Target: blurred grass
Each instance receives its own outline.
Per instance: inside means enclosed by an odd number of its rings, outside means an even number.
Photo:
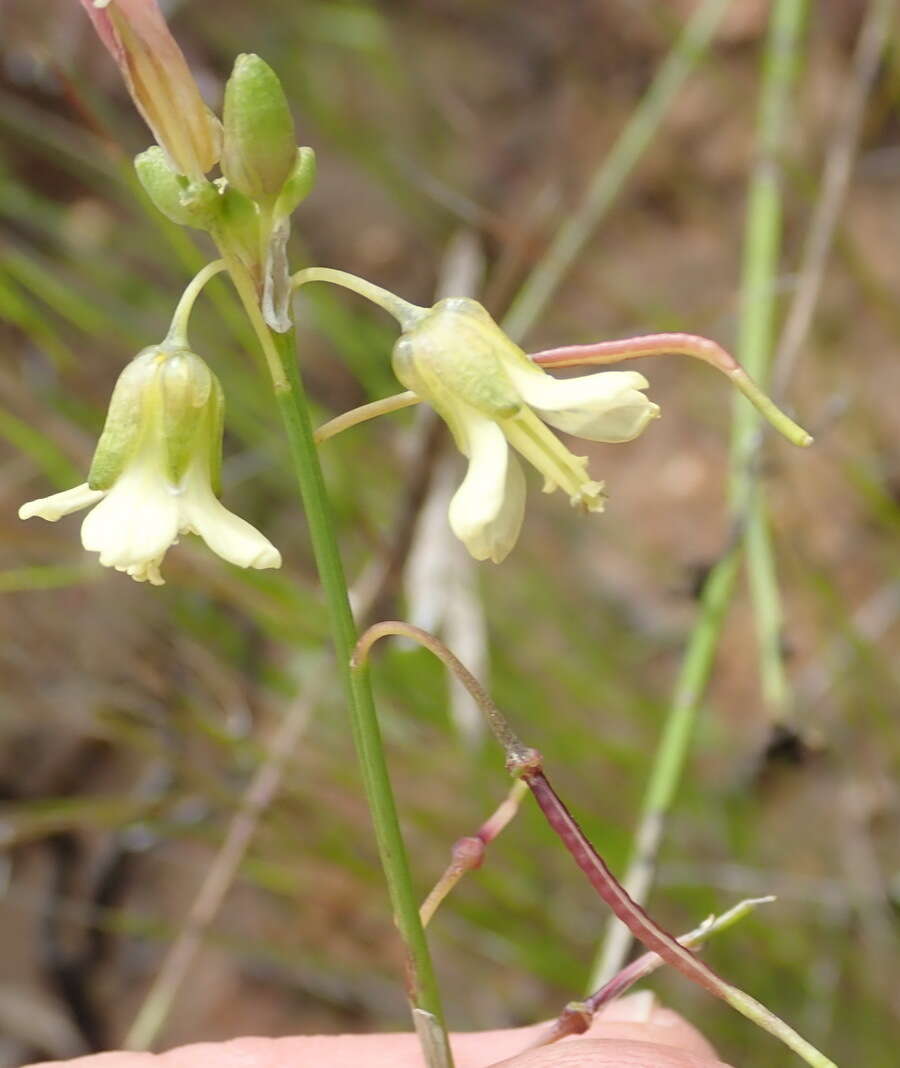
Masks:
[[[114,1041],[131,1021],[159,958],[155,944],[174,935],[285,697],[302,690],[326,631],[275,416],[224,284],[197,310],[195,341],[223,377],[229,404],[225,499],[280,545],[286,568],[275,575],[235,572],[188,542],[170,554],[167,589],[151,592],[98,569],[79,549],[76,522],[18,524],[17,505],[82,477],[117,368],[163,332],[173,301],[205,252],[135,199],[127,158],[148,140],[72,4],[54,3],[64,34],[14,0],[6,18],[0,118],[2,543],[0,558],[3,834],[18,839],[2,902],[3,981],[46,990],[37,962],[38,912],[52,878],[46,835],[72,828],[84,852],[68,911],[86,919],[99,856],[121,829],[134,867],[117,904],[96,913],[118,935],[90,981]],[[687,929],[706,913],[771,887],[783,899],[709,947],[714,967],[779,1011],[843,1064],[894,1064],[898,846],[897,613],[874,636],[853,623],[860,606],[897,579],[897,259],[896,36],[869,106],[863,148],[814,335],[802,358],[792,399],[820,440],[811,455],[776,446],[765,474],[780,562],[791,678],[819,664],[830,683],[824,698],[798,708],[821,750],[762,758],[768,723],[755,675],[750,602],[739,589],[650,906],[670,928]],[[262,0],[252,8],[180,4],[174,24],[214,101],[235,52],[256,49],[283,74],[302,138],[320,153],[321,183],[298,217],[294,259],[355,270],[424,302],[445,243],[462,216],[482,227],[492,265],[519,282],[577,200],[598,155],[624,125],[693,4],[563,5],[551,12],[498,1],[476,5],[291,4]],[[666,418],[633,446],[592,448],[591,463],[613,492],[607,516],[584,521],[558,498],[532,494],[523,542],[503,568],[480,571],[490,628],[493,691],[526,739],[540,747],[563,794],[618,872],[622,870],[673,674],[695,609],[690,582],[724,544],[727,401],[723,385],[700,368],[645,367]],[[166,1043],[249,1032],[404,1026],[394,941],[338,696],[327,695],[293,764],[286,789],[263,824],[196,975],[166,1034]],[[738,278],[737,228],[749,168],[764,6],[737,0],[708,56],[535,332],[535,345],[670,328],[701,330],[732,342]],[[604,917],[536,814],[527,807],[436,919],[433,938],[454,1026],[523,1023],[554,1012],[582,986]],[[443,867],[451,841],[475,827],[506,790],[499,757],[465,750],[447,721],[441,672],[424,654],[391,649],[376,667],[381,708],[422,893]],[[303,297],[300,357],[322,418],[392,390],[389,323],[352,297],[320,290]],[[386,543],[410,461],[403,444],[414,415],[403,413],[330,443],[323,457],[353,575]],[[840,93],[862,5],[833,6],[817,18],[799,88],[786,196],[786,263],[796,262],[835,93]],[[772,1041],[664,973],[652,984],[742,1067],[792,1063]],[[880,950],[860,934],[876,915],[888,936]],[[151,768],[165,772],[157,797],[135,786]]]

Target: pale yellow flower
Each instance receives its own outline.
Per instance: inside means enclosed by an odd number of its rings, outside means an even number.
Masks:
[[[476,559],[502,562],[516,543],[523,519],[526,493],[523,471],[510,446],[542,473],[545,493],[560,488],[574,505],[591,512],[603,511],[603,484],[589,478],[586,458],[573,455],[547,426],[593,441],[624,442],[635,438],[660,411],[641,391],[649,385],[641,374],[628,371],[601,372],[564,380],[554,379],[530,360],[520,348],[510,341],[480,304],[467,298],[450,298],[421,314],[410,315],[392,356],[397,379],[434,408],[447,423],[461,452],[468,457],[470,467],[449,508],[450,526]]]
[[[85,549],[99,553],[100,563],[124,572],[139,581],[163,584],[160,568],[166,552],[183,533],[197,533],[215,553],[239,567],[276,568],[282,563],[278,550],[254,527],[222,506],[216,495],[220,462],[224,405],[220,383],[202,359],[186,349],[160,346],[144,350],[125,368],[116,385],[87,483],[23,505],[18,514],[23,520],[37,515],[51,522],[86,507],[94,506],[82,522],[81,537]]]

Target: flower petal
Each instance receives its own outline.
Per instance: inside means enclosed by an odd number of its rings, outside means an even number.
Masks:
[[[99,553],[101,565],[115,567],[121,570],[140,569],[153,564],[157,569],[165,553],[178,536],[178,504],[173,490],[158,467],[151,463],[145,462],[128,466],[100,503],[83,521],[81,536],[85,549]]]
[[[105,490],[91,490],[87,482],[70,489],[41,499],[29,502],[21,506],[18,513],[20,519],[25,520],[34,516],[38,516],[48,521],[54,522],[64,516],[94,504],[101,500],[105,494]]]
[[[162,562],[162,557],[127,566],[118,566],[117,570],[124,572],[136,581],[147,582],[152,585],[158,586],[166,584],[160,573],[160,566]]]
[[[526,402],[535,409],[548,424],[567,433],[590,440],[612,443],[629,441],[638,436],[659,413],[659,408],[640,391],[647,388],[648,381],[638,372],[622,371],[602,372],[566,379],[556,379],[537,367],[531,368],[508,362],[506,368]]]
[[[475,559],[500,563],[515,546],[523,520],[526,494],[524,475],[517,460],[511,453],[503,433],[494,421],[473,414],[466,421],[467,450],[469,457],[468,472],[450,504],[449,517],[451,528]]]
[[[213,493],[202,464],[196,462],[188,472],[180,505],[180,530],[196,532],[216,554],[233,564],[246,568],[279,568],[282,562],[280,552],[252,525],[223,506]]]

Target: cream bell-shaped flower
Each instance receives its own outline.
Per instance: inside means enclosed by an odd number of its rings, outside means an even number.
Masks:
[[[522,469],[510,446],[542,473],[545,493],[560,487],[574,505],[592,513],[604,510],[603,484],[588,477],[586,458],[573,455],[546,425],[592,441],[625,442],[635,438],[660,411],[641,391],[649,384],[638,372],[601,372],[564,380],[555,379],[535,364],[504,333],[479,303],[466,297],[443,300],[423,314],[410,316],[393,352],[393,368],[398,379],[437,411],[449,426],[459,450],[469,459],[468,471],[449,508],[450,526],[477,560],[503,561],[516,543],[523,519],[526,490]]]
[[[19,516],[24,520],[36,515],[52,522],[79,509],[94,506],[82,523],[81,536],[85,549],[99,553],[100,563],[126,573],[137,580],[162,585],[160,566],[169,547],[184,533],[197,533],[215,553],[237,566],[253,568],[278,568],[282,562],[278,550],[249,523],[227,510],[217,498],[223,427],[224,402],[220,382],[201,358],[184,348],[167,343],[144,350],[124,369],[116,385],[86,484],[21,506]]]

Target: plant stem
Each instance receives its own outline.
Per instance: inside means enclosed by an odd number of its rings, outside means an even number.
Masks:
[[[788,128],[791,95],[801,53],[801,34],[806,20],[807,0],[778,0],[772,11],[764,59],[757,131],[757,158],[751,176],[745,233],[740,321],[737,347],[745,370],[765,388],[775,339],[776,296],[775,285],[779,265],[782,225],[780,156]],[[772,722],[786,717],[790,692],[782,652],[782,606],[764,491],[757,480],[756,461],[762,430],[758,416],[745,404],[737,403],[734,411],[732,442],[732,505],[746,514],[745,552],[757,640],[759,667],[765,706]]]
[[[400,827],[367,670],[351,671],[350,660],[357,638],[330,505],[314,439],[307,401],[295,356],[293,331],[281,335],[269,330],[262,317],[251,278],[240,264],[226,256],[233,280],[262,347],[271,372],[276,399],[285,428],[332,630],[337,666],[343,682],[350,711],[353,735],[394,915],[408,958],[408,993],[418,1034],[429,1039],[422,1044],[428,1066],[450,1068],[452,1061],[438,989],[422,924]],[[428,1026],[423,1025],[424,1016],[430,1019]]]
[[[896,10],[896,0],[870,0],[854,51],[853,71],[849,83],[836,101],[836,117],[831,124],[834,131],[828,148],[818,197],[805,240],[797,288],[780,338],[773,371],[775,396],[783,395],[811,326],[842,205],[851,177],[865,111],[866,100],[879,71],[879,62],[889,37]]]
[[[529,1050],[551,1044],[571,1035],[581,1034],[589,1029],[596,1013],[603,1007],[621,996],[634,985],[651,974],[665,963],[658,954],[649,952],[634,960],[607,983],[582,1002],[570,1002],[550,1027],[532,1043]],[[743,900],[726,912],[718,916],[710,916],[692,931],[678,937],[678,942],[685,947],[692,948],[702,945],[714,934],[729,928],[738,922],[760,905],[775,901],[773,896]]]
[[[700,703],[710,676],[720,632],[735,584],[740,557],[738,548],[734,546],[712,568],[703,586],[698,617],[689,637],[644,795],[638,828],[622,884],[638,902],[646,901],[654,878],[656,859],[662,840],[666,819],[674,801],[695,729]],[[588,982],[589,989],[594,989],[611,979],[621,969],[631,942],[631,934],[619,923],[611,919]]]
[[[367,629],[357,643],[350,661],[354,671],[364,671],[371,648],[381,638],[393,635],[406,637],[418,642],[440,659],[468,691],[484,715],[493,734],[505,752],[507,771],[525,782],[550,826],[598,894],[611,910],[646,947],[687,978],[723,1000],[737,1011],[778,1038],[816,1068],[836,1068],[835,1064],[809,1044],[787,1024],[750,996],[725,981],[662,927],[633,899],[619,882],[554,790],[544,772],[541,754],[521,741],[504,715],[481,684],[444,643],[423,629],[401,621],[383,621]]]
[[[428,895],[420,908],[420,917],[426,927],[444,900],[467,872],[479,868],[483,862],[487,846],[497,837],[515,816],[527,791],[527,785],[521,780],[515,780],[507,796],[474,835],[459,839],[452,848],[451,862]]]
[[[773,428],[794,444],[803,447],[812,445],[812,436],[786,415],[724,348],[710,339],[697,335],[682,333],[661,333],[580,345],[572,345],[530,354],[529,358],[542,367],[566,367],[615,363],[648,356],[685,355],[698,359],[725,374]]]
[[[295,289],[309,282],[322,281],[338,285],[356,292],[379,306],[396,318],[404,329],[427,312],[427,309],[414,305],[393,293],[362,278],[338,269],[319,267],[310,267],[296,272],[291,278],[291,286]]]
[[[656,74],[653,81],[616,140],[597,167],[581,203],[560,228],[540,262],[531,272],[516,296],[503,322],[504,330],[516,341],[520,341],[541,316],[565,275],[593,235],[596,228],[611,206],[626,180],[658,130],[670,104],[688,76],[703,56],[718,25],[731,0],[704,0],[686,24]]]
[[[419,403],[420,399],[413,391],[407,391],[377,400],[350,410],[326,422],[314,431],[314,442],[318,445],[343,432],[366,421],[394,412]]]
[[[174,311],[169,330],[166,337],[167,342],[185,348],[189,348],[188,327],[191,313],[197,298],[210,279],[226,269],[226,263],[224,259],[217,259],[207,264],[198,272],[185,289]]]
[[[736,398],[730,461],[730,496],[736,539],[708,575],[702,594],[699,614],[689,639],[644,796],[638,831],[623,883],[636,900],[645,902],[653,880],[656,860],[669,811],[682,778],[703,697],[740,565],[743,535],[755,523],[762,523],[750,540],[755,556],[756,581],[762,583],[768,544],[768,529],[753,503],[755,480],[753,465],[760,429],[759,416],[743,398]],[[777,0],[772,12],[765,50],[757,135],[758,157],[751,177],[742,266],[741,305],[736,352],[742,368],[764,387],[774,321],[774,278],[777,271],[781,224],[781,211],[778,157],[783,143],[806,6],[805,0]],[[631,941],[630,933],[613,920],[608,928],[590,977],[590,990],[600,986],[619,971]],[[776,666],[771,658],[773,623],[780,617],[771,602],[764,623],[758,614],[758,629],[766,650],[763,672],[773,693],[780,684],[781,660]],[[773,588],[767,580],[766,590],[771,595]]]

